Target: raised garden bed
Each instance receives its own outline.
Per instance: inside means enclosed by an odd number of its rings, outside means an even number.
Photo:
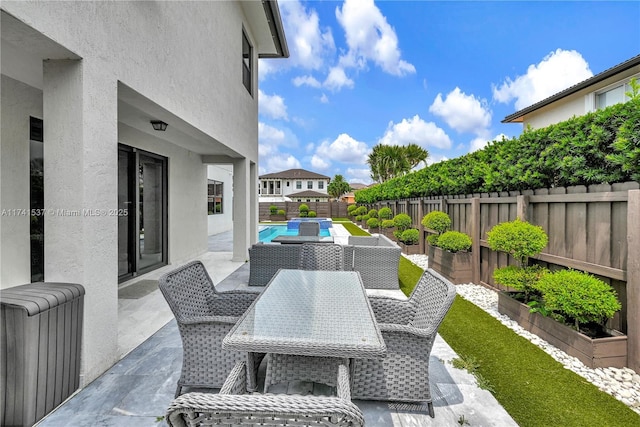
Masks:
[[[453,253],[431,245],[427,245],[428,257],[428,266],[447,278],[454,284],[467,284],[472,281],[471,252],[459,252]]]

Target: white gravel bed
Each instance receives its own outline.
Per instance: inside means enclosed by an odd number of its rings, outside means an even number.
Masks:
[[[525,330],[514,321],[498,312],[498,293],[483,286],[472,284],[456,285],[457,294],[481,308],[518,334],[526,338],[549,354],[566,368],[576,373],[595,385],[601,390],[613,396],[640,414],[640,375],[628,368],[600,368],[592,369],[587,367],[575,357],[570,356],[537,336]],[[428,257],[424,255],[403,255],[420,267],[426,270]]]

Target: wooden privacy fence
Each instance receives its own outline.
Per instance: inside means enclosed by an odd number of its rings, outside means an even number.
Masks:
[[[343,218],[347,217],[347,202],[331,201],[329,202],[259,202],[259,221],[270,220],[270,206],[274,206],[285,211],[286,219],[297,217],[299,217],[299,206],[302,204],[306,204],[309,208],[311,210],[316,212],[318,218]]]
[[[549,237],[549,243],[542,253],[535,257],[536,261],[550,269],[571,268],[591,273],[608,283],[616,290],[623,309],[610,322],[610,327],[628,335],[628,366],[640,373],[640,184],[636,182],[624,183],[542,189],[528,191],[420,198],[381,202],[368,206],[377,208],[390,207],[395,214],[406,213],[412,218],[414,227],[421,231],[421,252],[425,252],[425,233],[421,223],[422,217],[433,210],[440,210],[448,213],[452,220],[452,229],[469,234],[472,238],[473,282],[498,289],[492,277],[494,269],[513,263],[513,259],[505,254],[492,251],[487,244],[487,233],[494,225],[519,218],[542,227]]]

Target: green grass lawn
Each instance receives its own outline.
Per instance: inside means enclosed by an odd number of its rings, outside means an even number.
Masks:
[[[525,427],[555,426],[560,427],[589,427],[640,426],[640,416],[615,398],[601,391],[587,380],[568,370],[537,346],[517,334],[480,308],[458,296],[438,331],[462,360],[474,360],[478,365],[476,371],[489,385],[498,401],[519,425]],[[422,273],[422,269],[402,256],[399,267],[400,286],[404,293],[409,295]],[[352,223],[341,223],[353,235],[370,235]]]

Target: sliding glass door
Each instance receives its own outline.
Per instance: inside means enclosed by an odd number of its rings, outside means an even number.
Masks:
[[[119,217],[118,236],[119,259],[118,266],[119,280],[123,281],[167,264],[167,158],[127,146],[119,145],[118,208],[128,213]]]

